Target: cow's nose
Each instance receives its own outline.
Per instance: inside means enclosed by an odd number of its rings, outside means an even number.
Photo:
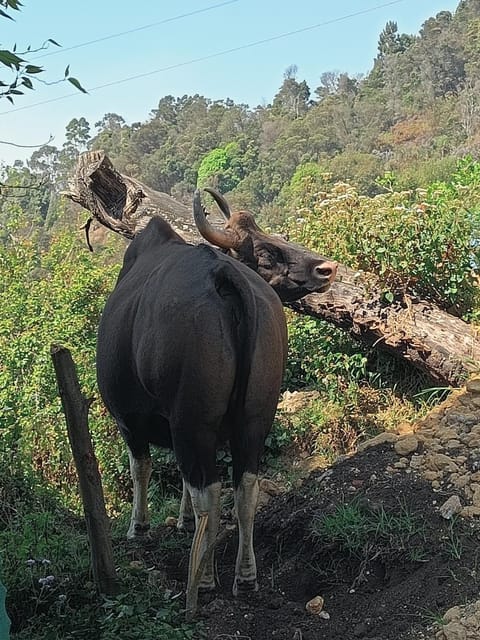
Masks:
[[[336,275],[338,266],[337,262],[331,261],[326,261],[314,267],[314,274],[318,277],[323,279],[326,278],[332,283]]]

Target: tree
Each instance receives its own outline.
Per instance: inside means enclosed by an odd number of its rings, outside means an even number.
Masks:
[[[308,110],[310,94],[310,89],[305,81],[300,82],[296,81],[297,65],[292,65],[284,72],[284,80],[278,92],[275,96],[273,102],[273,111],[281,115],[285,115],[290,117],[297,118]]]

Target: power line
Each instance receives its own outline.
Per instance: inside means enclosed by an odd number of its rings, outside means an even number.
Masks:
[[[212,5],[186,13],[178,15],[132,29],[105,36],[100,38],[77,44],[66,48],[57,49],[53,51],[36,56],[32,59],[37,59],[55,55],[102,42],[116,38],[133,33],[145,30],[164,24],[180,20],[191,16],[196,15],[238,2],[240,0],[226,0],[226,1]]]
[[[392,0],[389,2],[385,3],[336,18],[274,36],[210,54],[150,71],[100,85],[88,89],[88,93],[125,83],[138,79],[148,77],[160,73],[212,59],[243,50],[309,31],[325,26],[340,22],[351,18],[370,13],[382,8],[401,3],[407,0]],[[62,100],[74,96],[78,95],[78,93],[71,93],[65,95],[24,106],[15,108],[5,112],[0,112],[0,115],[7,115],[10,113],[28,109]]]

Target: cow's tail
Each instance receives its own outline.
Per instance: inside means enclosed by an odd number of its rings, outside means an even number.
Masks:
[[[235,382],[228,408],[229,435],[231,446],[239,452],[249,445],[249,435],[245,430],[244,418],[245,414],[245,405],[250,378],[251,368],[254,356],[259,319],[257,301],[249,281],[235,266],[224,262],[217,271],[216,284],[217,290],[221,296],[230,301],[229,305],[232,315],[232,322],[236,356],[236,371]]]

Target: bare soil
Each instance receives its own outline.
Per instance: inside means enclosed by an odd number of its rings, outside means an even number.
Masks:
[[[313,472],[299,488],[274,498],[257,514],[255,540],[260,590],[237,599],[231,595],[237,540],[235,531],[217,551],[218,588],[214,594],[201,594],[199,616],[205,636],[210,640],[237,638],[256,640],[354,640],[359,637],[374,640],[410,640],[422,638],[457,638],[449,634],[447,622],[452,616],[444,614],[453,607],[477,600],[480,588],[479,555],[479,525],[476,517],[475,501],[477,470],[474,463],[480,451],[465,444],[455,448],[455,466],[447,465],[433,476],[431,466],[432,455],[445,464],[447,439],[434,436],[449,427],[449,443],[457,431],[459,441],[468,443],[480,422],[477,392],[469,394],[464,391],[435,411],[423,424],[414,427],[415,434],[396,436],[381,444],[375,444],[327,469]],[[415,524],[408,531],[400,524],[384,536],[374,536],[353,549],[338,537],[322,538],[314,533],[317,524],[344,505],[354,504],[367,515],[383,514],[386,518],[408,514],[409,521]],[[160,569],[174,593],[185,589],[189,538],[170,527],[162,526],[154,531],[154,542],[148,549],[132,551],[132,556]],[[452,494],[461,500],[462,512],[446,519],[439,509]],[[324,598],[322,613],[316,616],[306,610],[306,603],[316,596]],[[167,551],[157,552],[155,540],[171,540]],[[469,630],[466,622],[464,638],[479,638],[480,630]],[[459,487],[454,480],[468,475],[470,482]],[[412,451],[406,453],[398,443],[407,439]],[[461,611],[455,609],[455,625],[460,624]],[[232,520],[226,511],[224,525]]]

